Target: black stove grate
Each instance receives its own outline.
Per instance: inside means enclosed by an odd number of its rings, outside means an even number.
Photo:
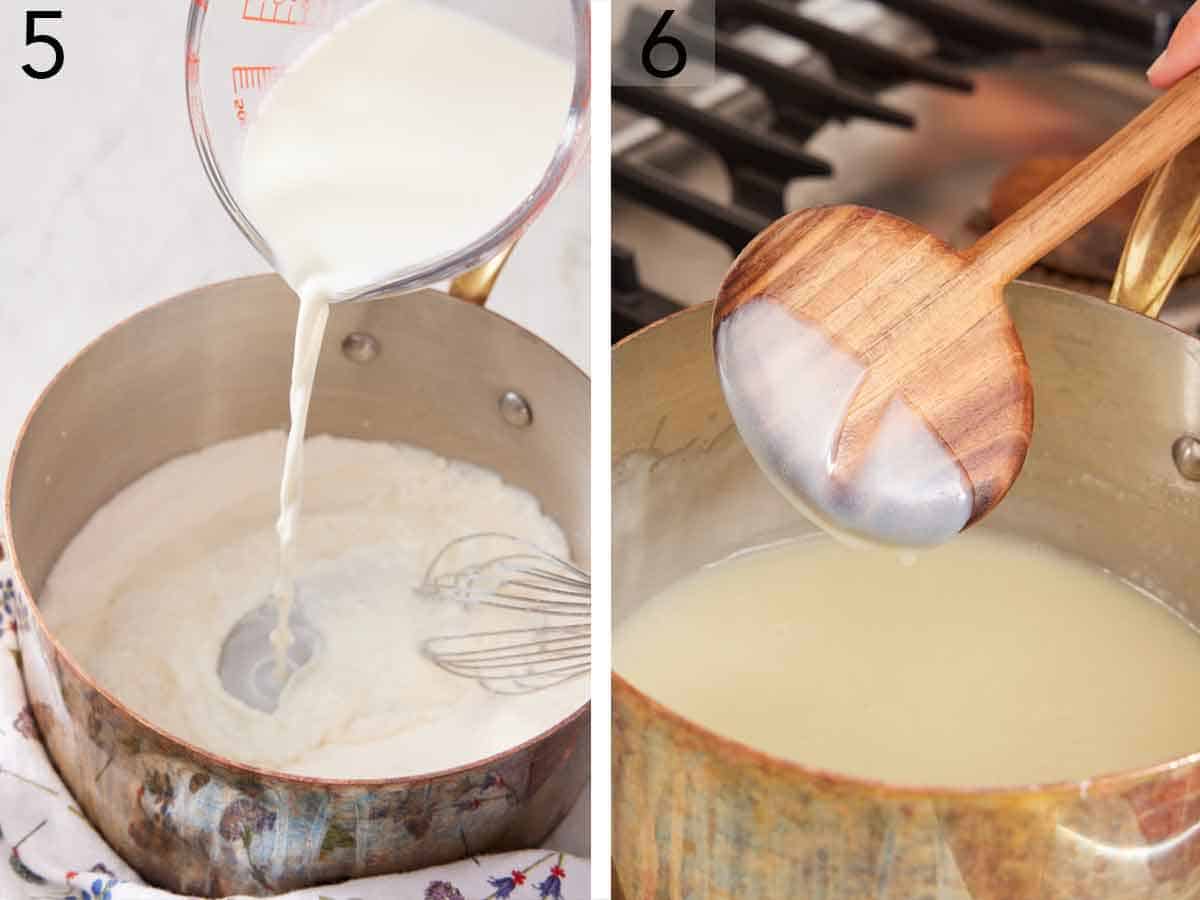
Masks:
[[[794,7],[781,0],[719,0],[716,25],[724,31],[734,32],[748,25],[760,24],[808,43],[827,58],[840,79],[869,90],[878,90],[903,81],[921,82],[962,91],[971,90],[971,81],[951,67],[937,61],[908,55],[891,48],[875,44],[799,14]]]
[[[680,185],[668,175],[650,167],[636,165],[618,159],[613,161],[612,183],[614,191],[652,207],[672,217],[686,222],[719,240],[736,253],[740,252],[752,238],[771,223],[771,218],[736,205],[724,205],[711,200]]]
[[[684,223],[724,243],[736,253],[769,222],[784,212],[784,188],[793,178],[829,176],[837,162],[818,159],[803,148],[810,137],[828,122],[867,119],[889,127],[914,128],[912,117],[877,100],[876,92],[905,83],[924,83],[952,91],[971,91],[971,82],[955,66],[1031,52],[1092,59],[1144,67],[1160,52],[1188,4],[1185,0],[877,0],[922,25],[937,38],[933,53],[914,56],[839,30],[804,15],[789,0],[717,0],[715,55],[705,60],[721,71],[739,74],[762,92],[771,107],[762,127],[730,119],[660,87],[617,86],[612,90],[615,105],[652,118],[714,152],[723,162],[733,186],[733,203],[719,204],[691,190],[666,170],[619,157],[613,159],[613,190],[617,195]],[[636,248],[613,245],[613,337],[619,339],[680,307],[668,297],[642,285],[637,273]],[[737,32],[750,25],[763,26],[806,42],[827,61],[837,80],[828,80],[777,63],[736,43]],[[631,14],[629,34],[649,34],[659,13],[640,8]],[[690,26],[684,16],[674,18],[670,30],[698,49],[707,45],[701,40],[687,41]],[[625,52],[636,58],[636,48],[616,48],[615,60]]]
[[[613,89],[613,101],[645,115],[652,116],[673,128],[691,136],[712,149],[720,156],[735,180],[744,172],[785,182],[800,175],[827,175],[833,172],[828,163],[807,153],[802,143],[782,134],[765,130],[751,129],[742,124],[713,115],[686,101],[664,91],[618,86]]]

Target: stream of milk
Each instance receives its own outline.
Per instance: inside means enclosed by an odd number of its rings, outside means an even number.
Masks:
[[[271,248],[277,269],[300,297],[290,400],[291,422],[280,489],[279,570],[274,592],[279,622],[272,639],[281,673],[291,637],[287,620],[294,600],[296,527],[302,505],[303,449],[309,402],[331,301],[350,297],[398,272],[466,247],[518,209],[543,179],[563,136],[573,89],[572,64],[487,24],[425,0],[377,0],[351,16],[301,56],[272,88],[246,135],[241,168],[242,203]]]

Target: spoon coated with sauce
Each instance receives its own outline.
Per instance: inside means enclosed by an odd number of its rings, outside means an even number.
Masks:
[[[939,544],[983,517],[1003,499],[1021,470],[1032,434],[1033,399],[1027,362],[1003,300],[1002,287],[1114,203],[1200,134],[1200,74],[1188,76],[1063,177],[965,251],[957,251],[913,223],[879,211],[852,205],[792,212],[761,233],[734,262],[719,291],[713,318],[714,349],[723,392],[740,434],[764,472],[787,497],[821,526],[853,541],[915,547]]]

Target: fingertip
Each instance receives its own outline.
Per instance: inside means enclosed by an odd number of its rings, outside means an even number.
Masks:
[[[1163,68],[1166,64],[1165,59],[1166,54],[1165,49],[1146,71],[1146,80],[1152,84],[1155,88],[1161,89],[1170,87],[1163,75]]]
[[[1179,22],[1168,43],[1167,47],[1147,70],[1147,78],[1154,87],[1161,89],[1169,88],[1190,72],[1200,66],[1200,4],[1191,7]]]
[[[1151,85],[1157,88],[1164,88],[1168,86],[1165,80],[1163,69],[1168,65],[1168,50],[1163,50],[1146,71],[1146,76]]]

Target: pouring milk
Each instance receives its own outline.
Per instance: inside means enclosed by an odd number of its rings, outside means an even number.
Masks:
[[[291,637],[287,622],[294,599],[294,541],[302,500],[303,445],[312,388],[331,301],[350,298],[403,269],[443,257],[465,247],[509,216],[538,187],[561,141],[573,90],[573,69],[568,62],[482,22],[424,0],[374,0],[309,49],[275,84],[247,133],[241,167],[242,204],[272,250],[276,268],[299,296],[290,404],[291,426],[286,446],[277,525],[280,561],[275,590],[278,620],[272,639],[281,673]]]

